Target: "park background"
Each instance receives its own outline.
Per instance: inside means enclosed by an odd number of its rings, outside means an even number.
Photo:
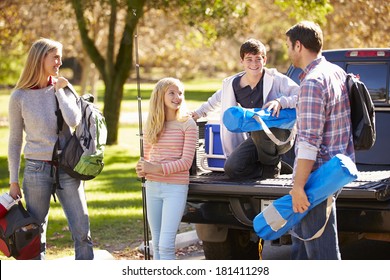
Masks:
[[[390,32],[389,28],[390,8],[386,0],[213,0],[104,0],[0,0],[0,194],[8,190],[7,148],[8,138],[8,99],[21,71],[28,51],[33,41],[41,37],[49,38],[63,42],[63,65],[59,72],[73,83],[80,94],[91,92],[97,99],[97,104],[106,117],[109,135],[105,156],[105,169],[96,179],[86,182],[86,192],[91,221],[91,231],[96,249],[107,250],[119,259],[141,259],[142,255],[136,249],[143,239],[141,184],[137,179],[134,168],[139,156],[139,141],[136,61],[139,61],[140,90],[142,98],[143,120],[148,110],[148,100],[155,81],[165,76],[173,76],[183,80],[186,88],[186,99],[190,110],[195,109],[220,87],[222,79],[241,70],[238,47],[249,37],[260,39],[267,47],[267,67],[276,67],[281,72],[285,72],[289,65],[285,40],[285,32],[290,26],[303,19],[317,21],[324,31],[324,49],[364,47],[390,47]],[[65,217],[59,204],[52,202],[49,219],[47,259],[73,255],[73,245]]]

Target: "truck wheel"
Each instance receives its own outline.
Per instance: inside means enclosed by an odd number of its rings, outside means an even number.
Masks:
[[[260,241],[254,242],[252,241],[250,232],[248,231],[233,229],[229,229],[227,239],[223,242],[211,242],[203,241],[203,248],[206,260],[259,260],[258,243]]]
[[[203,249],[206,260],[228,260],[232,259],[230,247],[228,240],[227,240],[223,242],[213,242],[203,241]]]

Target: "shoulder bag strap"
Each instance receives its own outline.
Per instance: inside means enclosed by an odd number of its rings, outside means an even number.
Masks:
[[[288,143],[295,137],[296,133],[296,125],[293,127],[287,140],[283,141],[280,140],[275,137],[275,136],[268,127],[261,117],[257,115],[254,115],[253,118],[260,123],[264,131],[267,135],[276,145],[280,146]]]
[[[61,111],[59,107],[59,103],[57,97],[55,96],[56,105],[56,109],[55,114],[57,117],[57,127],[56,131],[57,135],[57,140],[53,148],[51,167],[51,171],[50,173],[51,177],[55,176],[55,181],[53,182],[52,191],[53,198],[56,203],[56,189],[63,189],[60,185],[59,176],[59,161],[60,145],[59,134],[62,129],[64,121]]]
[[[324,225],[311,237],[305,239],[299,236],[293,231],[291,229],[290,234],[293,236],[303,241],[309,241],[315,239],[319,237],[323,234],[324,231],[330,216],[332,207],[333,200],[333,196],[332,195],[327,198],[326,218]]]

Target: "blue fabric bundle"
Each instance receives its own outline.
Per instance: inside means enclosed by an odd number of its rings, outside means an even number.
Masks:
[[[238,133],[245,132],[255,131],[263,129],[261,124],[253,117],[257,114],[264,121],[269,128],[274,127],[285,129],[292,129],[295,123],[296,119],[296,109],[282,109],[279,113],[279,117],[272,116],[272,110],[256,108],[252,109],[246,109],[239,106],[234,106],[227,109],[224,113],[223,118],[223,122],[226,127],[229,131]]]
[[[357,179],[358,172],[355,163],[348,157],[342,154],[338,154],[311,174],[305,186],[305,190],[310,204],[309,209],[303,213],[294,213],[292,207],[292,199],[291,195],[286,195],[276,200],[264,209],[261,213],[257,215],[253,221],[253,228],[258,236],[265,240],[274,240],[280,237],[287,232],[305,216],[310,210],[333,194],[339,190],[345,185]]]

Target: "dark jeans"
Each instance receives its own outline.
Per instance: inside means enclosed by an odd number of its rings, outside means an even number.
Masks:
[[[281,160],[281,155],[291,149],[292,144],[287,144],[280,146],[276,145],[272,140],[270,140],[264,131],[261,130],[252,132],[250,137],[240,144],[226,160],[224,168],[225,174],[234,179],[252,179],[261,177],[262,175],[264,165],[271,166],[277,166]],[[290,130],[275,128],[270,129],[277,138],[284,141],[290,136]]]
[[[292,259],[297,260],[340,260],[341,258],[338,242],[335,198],[333,198],[332,210],[324,231],[320,237],[309,241],[303,241],[293,236],[292,237]],[[327,201],[325,201],[311,209],[305,217],[298,224],[293,227],[293,231],[302,238],[310,238],[323,226],[326,220],[326,211]]]

